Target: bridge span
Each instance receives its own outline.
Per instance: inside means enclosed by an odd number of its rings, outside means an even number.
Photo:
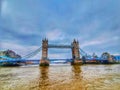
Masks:
[[[85,51],[80,48],[79,43],[78,41],[74,39],[72,43],[69,45],[59,44],[61,45],[57,44],[49,44],[47,39],[43,39],[42,42],[42,46],[40,47],[34,51],[26,55],[21,58],[17,58],[16,60],[16,58],[12,58],[4,56],[0,56],[0,58],[4,59],[2,60],[0,60],[0,63],[13,63],[11,62],[18,63],[23,63],[32,62],[36,62],[41,66],[47,66],[45,65],[49,66],[49,63],[52,61],[63,60],[71,62],[72,65],[81,65],[79,64],[83,63],[84,60],[93,60],[94,58],[90,55],[85,52]],[[71,59],[49,59],[48,54],[48,50],[49,48],[53,48],[64,49],[71,49],[71,53],[72,57]],[[42,52],[41,59],[37,60],[34,60],[28,59],[34,56],[40,52],[41,50]],[[106,59],[100,58],[96,58],[96,60],[104,60]]]

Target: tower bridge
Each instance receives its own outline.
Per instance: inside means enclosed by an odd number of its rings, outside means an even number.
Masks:
[[[48,49],[51,48],[60,48],[61,49],[62,48],[71,49],[72,56],[72,60],[74,60],[70,63],[73,64],[80,64],[81,62],[80,57],[79,46],[79,42],[78,41],[74,39],[72,43],[70,44],[72,45],[60,45],[50,44],[48,43],[48,39],[43,39],[42,42],[42,56],[40,62],[40,66],[49,65],[48,53]]]
[[[34,62],[39,62],[39,65],[42,66],[46,65],[48,66],[51,61],[55,61],[59,60],[59,61],[62,59],[56,59],[52,60],[54,59],[49,59],[48,54],[48,49],[54,48],[61,49],[69,49],[71,50],[71,54],[72,58],[70,59],[65,59],[68,60],[73,65],[84,63],[84,60],[91,60],[95,59],[99,61],[100,60],[107,60],[102,58],[103,57],[94,58],[90,55],[85,52],[85,51],[80,48],[79,43],[78,41],[74,39],[71,43],[71,44],[66,45],[64,44],[49,44],[48,39],[43,39],[42,41],[42,45],[37,49],[24,56],[21,58],[12,58],[4,56],[0,56],[0,64],[9,62],[14,63],[23,62],[21,63],[26,62],[24,63],[28,62],[32,62],[36,61]],[[42,54],[40,59],[39,60],[35,60],[27,59],[32,57],[34,56],[40,52],[42,51]],[[82,61],[81,59],[80,57],[82,57]],[[71,57],[66,57],[69,58]]]

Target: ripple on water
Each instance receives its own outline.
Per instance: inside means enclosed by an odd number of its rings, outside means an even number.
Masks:
[[[119,90],[120,88],[120,74],[119,70],[120,66],[118,65],[92,65],[74,66],[67,66],[63,65],[61,66],[54,66],[46,67],[30,66],[24,67],[4,68],[0,68],[0,90]]]

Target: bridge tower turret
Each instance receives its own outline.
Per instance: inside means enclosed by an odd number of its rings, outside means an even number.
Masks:
[[[71,46],[72,46],[72,56],[73,60],[71,64],[74,64],[72,65],[77,64],[81,64],[80,56],[79,47],[79,42],[78,41],[74,39]]]
[[[48,38],[47,40],[46,38],[42,40],[42,57],[40,61],[40,66],[49,66],[48,53]]]

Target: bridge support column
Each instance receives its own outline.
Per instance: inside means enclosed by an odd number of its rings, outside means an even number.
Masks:
[[[40,61],[40,66],[49,66],[48,53],[48,41],[49,40],[45,39],[43,40],[42,41],[42,57]]]
[[[79,45],[79,42],[74,39],[74,41],[72,43],[72,54],[73,62],[72,60],[71,65],[78,65],[82,64],[82,60],[80,60]]]

